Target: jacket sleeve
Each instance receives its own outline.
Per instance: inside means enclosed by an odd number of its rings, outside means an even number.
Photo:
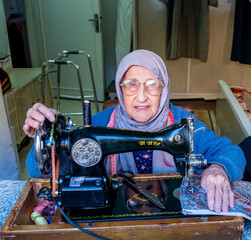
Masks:
[[[26,167],[27,171],[31,178],[32,176],[32,178],[39,177],[43,177],[43,176],[40,171],[37,164],[36,163],[35,159],[34,144],[33,145],[30,151],[29,151],[28,155],[26,159]]]
[[[199,130],[194,133],[194,152],[197,154],[203,154],[205,158],[208,162],[210,164],[216,163],[223,166],[228,176],[230,181],[238,180],[242,179],[246,163],[245,157],[243,152],[239,146],[233,145],[230,139],[226,137],[217,137],[212,130],[207,129],[206,125],[196,119],[194,115],[183,109],[179,107],[173,107],[173,114],[176,114],[176,120],[180,120],[189,116],[192,116],[195,120],[195,130]]]

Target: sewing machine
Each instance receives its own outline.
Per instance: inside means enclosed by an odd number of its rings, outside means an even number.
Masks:
[[[146,184],[151,183],[165,182],[169,192],[167,208],[156,217],[156,208],[152,208],[154,212],[150,215],[144,211],[139,217],[140,212],[136,213],[135,205],[131,204],[128,209],[123,200],[128,203],[135,196],[144,203],[148,202],[132,192],[125,184],[115,190],[118,200],[111,198],[115,195],[110,179],[107,175],[103,163],[104,157],[112,153],[148,149],[157,149],[173,153],[175,163],[179,172],[189,184],[189,178],[194,167],[200,167],[206,163],[200,155],[195,155],[193,151],[193,139],[194,129],[192,117],[185,119],[158,132],[142,132],[91,126],[86,126],[71,130],[71,120],[66,121],[64,116],[59,115],[53,124],[46,122],[37,130],[36,143],[36,158],[41,171],[45,173],[53,171],[51,162],[54,148],[55,156],[64,149],[69,155],[72,168],[70,175],[54,180],[59,183],[55,193],[57,200],[64,206],[70,206],[63,209],[74,209],[80,216],[79,226],[110,239],[144,239],[148,238],[161,239],[207,239],[211,238],[218,239],[242,239],[244,223],[242,217],[224,216],[190,216],[190,217],[179,215],[179,208],[173,208],[175,197],[173,197],[174,190],[179,186],[177,182],[181,180],[178,173],[138,175],[134,177],[135,181]],[[58,207],[51,225],[35,225],[29,220],[34,207],[37,203],[37,194],[39,189],[50,187],[51,181],[47,178],[31,178],[26,184],[1,231],[0,238],[6,239],[14,236],[19,239],[33,239],[37,238],[46,239],[94,239],[89,234],[78,231],[63,219]],[[105,212],[104,218],[99,214],[81,216],[83,212],[95,212],[98,208]],[[70,186],[70,181],[76,177],[80,177],[80,186]],[[96,194],[100,196],[101,202],[94,201]],[[110,214],[108,208],[113,205],[116,200],[115,206]],[[154,192],[159,197],[162,188]],[[83,197],[83,191],[85,195],[82,203],[77,199]],[[90,154],[94,149],[96,154]],[[96,192],[92,196],[89,192]],[[156,184],[153,189],[158,189]],[[92,198],[86,199],[87,195]],[[42,129],[46,130],[44,135]],[[123,189],[128,191],[117,191]],[[83,154],[87,153],[88,157]]]
[[[35,143],[35,150],[36,160],[41,172],[45,174],[51,173],[53,165],[51,162],[52,157],[60,155],[60,151],[65,150],[70,157],[71,165],[71,173],[69,176],[61,177],[55,180],[58,186],[54,194],[60,204],[65,207],[74,207],[90,209],[104,208],[113,205],[116,200],[116,195],[106,172],[103,162],[106,157],[111,154],[136,151],[145,150],[159,150],[167,152],[173,155],[175,164],[178,171],[184,179],[188,187],[189,185],[189,179],[193,173],[194,168],[201,168],[208,163],[201,154],[194,154],[194,121],[192,117],[186,118],[157,132],[150,132],[119,129],[95,126],[90,126],[90,120],[87,121],[84,126],[71,130],[72,126],[71,118],[66,119],[63,115],[58,115],[54,123],[44,122],[36,132]]]

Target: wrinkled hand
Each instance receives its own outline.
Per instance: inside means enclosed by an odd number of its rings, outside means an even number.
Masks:
[[[27,116],[23,127],[25,134],[32,138],[36,137],[35,136],[36,129],[38,129],[40,124],[45,121],[46,117],[49,121],[53,122],[55,119],[55,115],[59,113],[54,109],[48,108],[42,104],[41,103],[37,103],[33,105],[33,107],[28,110],[26,116]]]
[[[220,211],[227,212],[229,209],[229,207],[233,208],[234,206],[234,195],[232,191],[231,190],[231,186],[227,175],[224,169],[224,168],[217,164],[212,164],[212,165],[203,171],[201,179],[201,186],[206,190],[207,194],[207,201],[209,209],[216,212],[222,212]]]

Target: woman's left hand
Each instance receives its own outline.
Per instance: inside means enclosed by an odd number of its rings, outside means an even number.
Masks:
[[[228,212],[230,206],[232,209],[234,206],[234,195],[232,191],[231,190],[231,186],[227,175],[224,169],[224,168],[217,164],[213,164],[203,171],[201,179],[201,186],[206,190],[207,194],[207,201],[209,209],[216,212]]]

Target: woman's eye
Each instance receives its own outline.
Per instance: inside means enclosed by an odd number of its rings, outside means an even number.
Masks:
[[[131,87],[135,87],[136,85],[136,83],[134,82],[129,82],[129,86]]]

